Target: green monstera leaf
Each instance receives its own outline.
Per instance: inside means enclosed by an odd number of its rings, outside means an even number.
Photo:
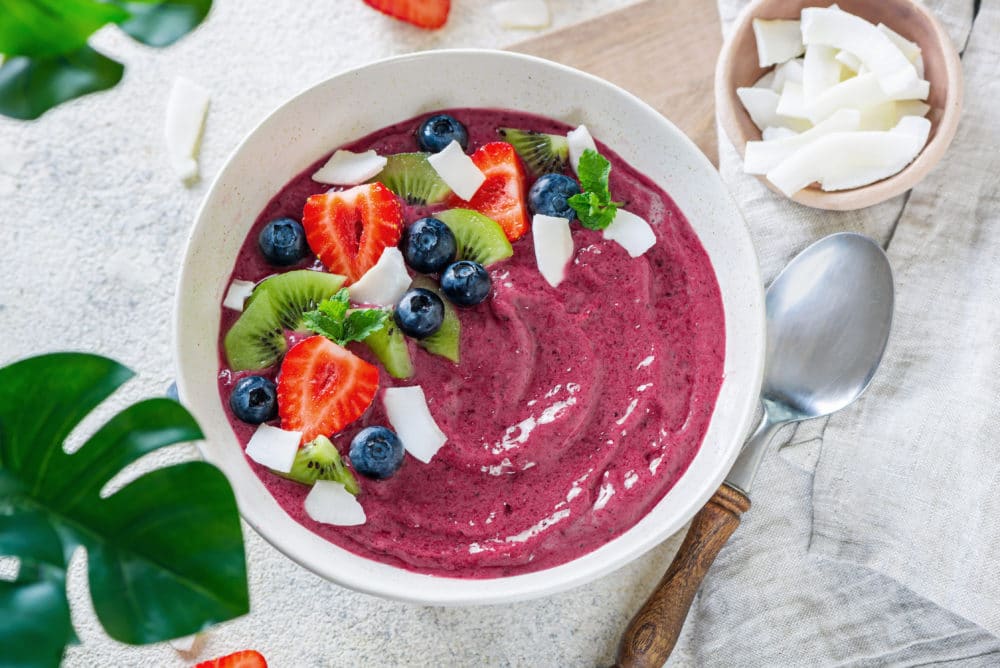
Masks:
[[[233,491],[220,471],[205,462],[189,462],[151,471],[108,495],[105,487],[124,467],[162,447],[202,437],[194,418],[179,404],[167,398],[146,400],[125,408],[95,432],[78,450],[68,455],[62,444],[78,422],[132,376],[130,370],[104,357],[75,353],[60,353],[31,358],[0,369],[0,555],[17,557],[21,566],[14,581],[0,581],[0,647],[4,647],[4,666],[57,666],[66,644],[75,642],[65,590],[66,565],[77,547],[86,547],[91,596],[99,619],[110,636],[125,643],[144,644],[187,635],[248,612],[249,605],[241,528]]]

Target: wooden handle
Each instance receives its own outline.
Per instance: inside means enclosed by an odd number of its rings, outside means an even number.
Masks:
[[[668,570],[651,595],[630,623],[621,640],[616,666],[620,668],[661,668],[673,650],[694,597],[705,575],[718,554],[740,522],[740,516],[750,508],[750,501],[742,492],[723,484],[692,521],[689,531]]]

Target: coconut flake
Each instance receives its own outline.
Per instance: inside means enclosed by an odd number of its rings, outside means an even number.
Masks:
[[[486,179],[484,174],[464,151],[458,141],[453,141],[441,151],[429,156],[427,160],[439,175],[458,197],[467,201],[472,198]]]
[[[429,463],[447,439],[434,420],[427,405],[425,394],[420,386],[386,388],[381,399],[388,419],[395,430],[406,451],[423,463]]]
[[[769,126],[762,130],[762,137],[763,141],[771,141],[784,138],[797,136],[800,134],[788,128],[782,127],[773,127]]]
[[[826,135],[804,146],[767,173],[767,178],[786,195],[791,196],[811,183],[818,181],[824,190],[839,190],[859,187],[888,177],[900,171],[916,157],[926,142],[931,122],[919,117],[904,117],[893,131],[872,131],[840,132]]]
[[[876,27],[881,32],[896,46],[911,63],[915,63],[916,59],[921,56],[922,51],[919,45],[907,39],[884,24],[880,22]]]
[[[547,27],[551,20],[549,8],[545,0],[507,0],[494,3],[492,7],[493,14],[504,28],[517,28],[538,29]]]
[[[803,85],[788,80],[785,84],[777,106],[775,110],[778,115],[788,118],[794,118],[808,120],[809,114],[805,103]]]
[[[255,282],[246,281],[237,279],[232,281],[228,288],[227,293],[223,302],[223,306],[230,309],[238,311],[242,311],[244,307],[244,303],[252,292],[255,286]]]
[[[354,526],[364,524],[366,520],[366,515],[363,508],[354,495],[347,491],[343,483],[327,480],[317,480],[304,501],[304,508],[309,517],[315,521],[321,523],[339,526]]]
[[[834,57],[835,59],[845,67],[856,74],[861,67],[861,61],[853,54],[847,51],[839,50]]]
[[[412,280],[406,268],[405,261],[401,252],[397,247],[393,246],[384,249],[379,259],[359,280],[347,287],[352,302],[382,306],[392,306],[396,304],[407,290]]]
[[[780,95],[774,91],[762,88],[755,88],[745,87],[736,89],[737,95],[753,121],[758,128],[773,127],[786,127],[798,131],[804,130],[809,127],[809,123],[800,119],[793,119],[781,116],[776,112],[780,99]]]
[[[564,279],[566,266],[573,254],[574,248],[568,219],[540,214],[535,214],[532,221],[532,231],[534,248],[538,269],[547,282],[553,287],[557,287]]]
[[[626,250],[631,257],[639,257],[656,243],[656,236],[648,222],[637,215],[623,209],[619,209],[610,225],[602,231],[604,238],[617,242]]]
[[[589,149],[597,151],[596,143],[585,125],[581,125],[567,134],[567,138],[570,164],[575,173],[577,174],[580,158],[585,150]]]
[[[772,90],[776,90],[774,84],[776,77],[776,70],[771,69],[762,76],[754,83],[752,87],[757,88],[763,88]]]
[[[744,160],[744,172],[752,174],[765,174],[804,146],[821,137],[836,132],[845,132],[859,129],[861,113],[854,109],[841,109],[809,130],[799,134],[759,142],[755,141],[747,142]]]
[[[773,89],[780,94],[783,90],[785,83],[789,81],[793,81],[802,84],[804,73],[804,59],[798,58],[786,62],[779,65],[774,68],[775,78]]]
[[[207,89],[183,77],[176,77],[170,92],[166,108],[165,136],[169,159],[173,169],[181,180],[188,181],[197,178],[199,171],[197,158],[204,121],[209,105],[210,95]]]
[[[804,50],[799,20],[772,20],[754,19],[752,24],[757,46],[759,65],[763,67],[787,61],[802,54]]]
[[[893,41],[873,24],[860,17],[836,9],[811,7],[801,10],[801,28],[803,42],[807,45],[816,44],[828,46],[847,51],[855,55],[869,70],[877,75],[879,84],[884,92],[890,96],[897,94],[911,86],[918,78],[915,68]]]
[[[302,438],[302,432],[285,430],[265,424],[261,424],[252,436],[246,446],[245,453],[252,460],[277,472],[286,473],[290,471]]]
[[[341,149],[336,151],[320,169],[311,176],[312,180],[321,183],[335,185],[356,185],[366,182],[381,172],[387,164],[387,158],[379,155],[373,150],[357,153]]]
[[[925,117],[930,110],[930,106],[924,102],[917,100],[903,100],[895,102],[897,114],[900,118],[907,116],[912,116]]]
[[[803,71],[802,92],[805,99],[812,99],[825,90],[839,83],[841,72],[841,63],[836,60],[835,56],[838,52],[836,48],[815,44],[807,45],[803,65]]]

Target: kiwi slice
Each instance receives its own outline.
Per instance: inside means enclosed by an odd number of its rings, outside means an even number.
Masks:
[[[411,205],[422,205],[440,203],[452,192],[450,188],[426,159],[430,153],[396,153],[387,157],[387,164],[380,173],[373,178],[370,182],[380,182]]]
[[[302,313],[315,309],[320,302],[333,296],[340,289],[345,279],[340,275],[308,270],[296,270],[268,278],[258,284],[248,300],[244,311],[225,336],[224,347],[230,368],[235,371],[267,368],[276,363],[288,348],[283,330],[302,328]]]
[[[460,360],[460,337],[461,325],[455,308],[442,292],[436,282],[426,276],[418,275],[411,284],[411,288],[422,288],[427,289],[435,293],[441,298],[444,305],[444,317],[440,329],[432,335],[418,341],[418,344],[429,352],[446,358],[457,364]]]
[[[506,141],[510,143],[528,168],[536,176],[553,172],[561,172],[565,169],[568,158],[568,141],[566,136],[549,134],[513,128],[500,128],[496,131]]]
[[[504,231],[497,222],[476,211],[458,208],[439,212],[434,215],[449,227],[456,238],[457,246],[457,259],[471,260],[486,266],[513,255],[513,249]]]
[[[349,469],[345,466],[338,451],[331,441],[326,436],[319,436],[298,450],[294,459],[291,470],[287,473],[277,473],[283,477],[307,485],[312,485],[318,480],[328,480],[342,483],[347,491],[356,496],[361,491],[356,479]]]
[[[392,377],[403,379],[412,377],[414,370],[405,338],[390,315],[384,327],[368,335],[363,341],[381,361],[386,370]]]

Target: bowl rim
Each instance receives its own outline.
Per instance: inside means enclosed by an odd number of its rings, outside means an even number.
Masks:
[[[249,509],[246,485],[262,484],[241,456],[242,465],[253,480],[237,478],[215,457],[206,439],[196,443],[203,457],[223,470],[233,487],[242,517],[260,536],[294,562],[331,581],[354,590],[394,600],[427,605],[470,605],[519,601],[557,593],[591,581],[621,567],[649,551],[685,525],[716,491],[738,454],[757,407],[764,370],[765,334],[764,293],[757,256],[746,222],[713,165],[690,138],[683,134],[672,122],[635,95],[599,77],[547,59],[509,51],[465,48],[420,51],[377,60],[333,75],[298,92],[267,113],[228,155],[202,200],[186,239],[173,314],[174,355],[179,393],[183,400],[190,395],[183,357],[185,288],[192,282],[194,244],[215,191],[245,146],[277,115],[302,97],[342,79],[354,78],[367,69],[415,60],[476,57],[500,58],[531,66],[549,68],[621,96],[659,125],[659,129],[685,145],[697,168],[716,181],[727,218],[735,218],[726,232],[743,249],[744,259],[753,268],[746,307],[752,313],[750,329],[741,332],[752,354],[748,364],[747,385],[738,392],[733,411],[738,416],[736,428],[725,434],[728,447],[711,474],[702,480],[698,492],[688,496],[668,527],[640,537],[641,544],[598,564],[574,570],[575,565],[637,529],[642,520],[602,546],[565,563],[539,571],[484,579],[457,578],[419,573],[370,560],[338,547],[346,557],[398,572],[412,587],[404,591],[377,581],[355,581],[327,568],[311,554],[300,554],[285,544],[271,527],[263,526]],[[211,407],[188,406],[196,418]],[[288,522],[313,535],[281,510]],[[733,335],[727,319],[726,339]],[[264,503],[276,503],[269,493]],[[328,546],[334,544],[315,536]],[[653,510],[670,495],[669,491]],[[725,376],[720,393],[727,385]],[[211,341],[213,351],[218,343]]]
[[[894,175],[868,185],[846,190],[826,192],[814,187],[807,187],[788,197],[762,175],[754,175],[770,190],[799,204],[818,209],[844,211],[856,210],[877,204],[908,191],[924,178],[943,156],[955,136],[959,124],[964,93],[964,85],[960,57],[944,27],[931,10],[919,2],[912,0],[890,0],[909,6],[931,25],[935,40],[941,47],[948,86],[948,93],[935,129],[935,134],[913,161]],[[746,111],[735,100],[735,87],[731,77],[731,63],[735,61],[734,36],[750,29],[752,20],[762,7],[774,0],[752,0],[738,15],[725,38],[716,63],[714,89],[715,103],[720,122],[729,140],[743,159],[748,138],[743,135],[739,118],[746,117]],[[800,7],[814,6],[815,0],[800,0]]]

